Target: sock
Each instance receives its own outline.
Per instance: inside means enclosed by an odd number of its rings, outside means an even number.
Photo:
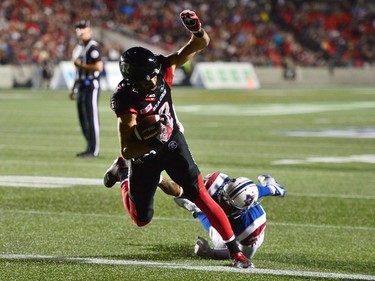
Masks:
[[[236,253],[240,252],[239,246],[238,245],[237,240],[233,239],[235,240],[229,241],[231,242],[226,242],[226,245],[231,255],[235,254]]]
[[[210,229],[211,225],[207,217],[204,213],[199,213],[198,212],[197,217],[205,230],[208,232],[209,232],[209,227]]]

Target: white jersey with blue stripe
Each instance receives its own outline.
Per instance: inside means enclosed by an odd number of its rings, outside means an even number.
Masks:
[[[266,226],[266,214],[264,210],[261,205],[258,203],[248,209],[238,217],[234,218],[229,218],[232,228],[236,237],[242,245],[247,246],[252,245],[256,241],[258,237],[264,230]],[[218,194],[223,188],[226,183],[232,179],[227,175],[222,173],[217,172],[207,175],[204,179],[205,185],[211,197],[216,199]],[[259,194],[258,199],[262,198],[260,197],[271,195],[269,189],[265,187],[257,185],[258,190]]]

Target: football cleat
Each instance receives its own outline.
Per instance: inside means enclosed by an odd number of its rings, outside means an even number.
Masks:
[[[231,256],[232,262],[232,266],[238,268],[247,268],[249,267],[249,263],[247,259],[243,253],[241,252],[237,252]]]
[[[96,155],[93,153],[89,151],[85,151],[83,152],[78,153],[77,152],[76,157],[85,158],[94,158],[99,156],[97,155]]]
[[[207,240],[201,237],[198,237],[198,238],[195,245],[194,249],[194,253],[199,256],[202,257],[209,257],[210,255],[211,248]]]
[[[269,187],[271,192],[273,196],[279,196],[283,197],[285,196],[287,191],[286,190],[283,186],[276,182],[274,178],[272,176],[268,175],[260,175],[259,177],[258,175],[258,180],[261,185]]]
[[[175,200],[176,204],[192,213],[195,218],[199,212],[200,214],[202,211],[192,202],[185,198],[178,198],[174,197],[174,202]]]
[[[83,152],[78,153],[77,152],[76,157],[81,157],[89,152],[87,151],[83,151]]]
[[[103,182],[106,187],[109,188],[113,187],[116,183],[117,182],[124,179],[123,177],[127,176],[128,171],[128,167],[127,167],[124,159],[121,156],[117,158],[104,174]]]

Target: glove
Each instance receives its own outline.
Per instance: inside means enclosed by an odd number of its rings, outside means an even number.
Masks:
[[[155,137],[162,143],[167,143],[170,138],[173,131],[173,118],[169,115],[162,114],[160,115],[159,128],[159,134]]]
[[[180,13],[180,17],[185,27],[194,34],[202,32],[202,28],[201,23],[198,17],[194,11],[189,10],[185,10]]]
[[[276,183],[275,179],[272,176],[268,175],[259,175],[258,178],[259,183],[263,186],[265,186],[272,185]]]
[[[286,190],[283,186],[276,182],[274,178],[272,176],[268,175],[261,175],[257,177],[259,182],[262,186],[267,186],[270,190],[270,191],[273,196],[279,196],[283,197],[285,196],[287,191]]]
[[[169,141],[173,131],[173,120],[172,116],[164,114],[160,114],[156,123],[153,124],[150,131],[147,127],[144,129],[145,133],[144,134],[142,128],[140,131],[136,128],[134,129],[137,138],[146,142],[151,148],[155,149],[159,149],[164,144]]]

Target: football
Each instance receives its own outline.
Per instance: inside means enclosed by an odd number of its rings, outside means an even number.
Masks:
[[[134,132],[138,140],[148,140],[159,135],[160,133],[160,115],[154,114],[156,115],[149,115],[143,118],[136,126]]]

